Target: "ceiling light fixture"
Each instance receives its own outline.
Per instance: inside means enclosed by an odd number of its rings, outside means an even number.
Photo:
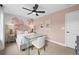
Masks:
[[[34,11],[33,14],[36,14]]]

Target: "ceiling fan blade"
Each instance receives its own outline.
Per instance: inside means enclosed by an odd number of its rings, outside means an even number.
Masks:
[[[37,14],[36,12],[36,16],[40,16]]]
[[[39,5],[38,4],[34,4],[36,5],[32,8],[35,10],[37,9]]]
[[[32,12],[31,12],[26,15],[28,15],[34,13]]]
[[[23,9],[31,11],[33,10],[28,9],[23,7]]]
[[[45,13],[45,11],[35,11],[38,13]]]

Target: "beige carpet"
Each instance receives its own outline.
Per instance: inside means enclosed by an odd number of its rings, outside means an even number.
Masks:
[[[48,42],[48,47],[47,45],[45,52],[44,49],[41,49],[41,53],[39,54],[44,55],[74,55],[75,53],[74,49],[69,48],[58,45],[50,42]],[[29,49],[28,49],[25,51],[19,51],[16,45],[16,43],[10,43],[6,44],[6,47],[4,51],[3,50],[4,53],[2,54],[7,55],[28,55],[29,51]],[[37,55],[38,53],[37,54],[37,49],[34,47],[33,51],[31,48],[30,51],[30,55]]]

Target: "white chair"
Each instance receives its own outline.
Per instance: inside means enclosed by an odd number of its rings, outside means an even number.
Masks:
[[[28,39],[25,38],[26,34],[20,31],[17,31],[17,36],[16,40],[17,46],[19,49],[20,50],[27,49],[25,48],[29,47],[29,44]]]
[[[45,44],[46,36],[41,36],[39,37],[35,40],[32,41],[32,45],[36,47],[38,49],[38,53],[40,56],[40,49],[43,48],[45,49]]]

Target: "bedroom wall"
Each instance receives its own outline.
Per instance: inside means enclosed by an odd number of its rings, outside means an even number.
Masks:
[[[45,16],[39,18],[35,20],[36,26],[36,31],[40,33],[45,34],[47,35],[49,39],[48,40],[55,43],[65,46],[65,28],[64,30],[65,26],[65,14],[71,12],[73,12],[79,10],[79,5],[74,6],[69,8],[66,8],[66,9],[55,12]],[[41,24],[43,24],[44,28],[40,28]],[[46,24],[49,24],[48,28],[47,26],[46,28]]]
[[[27,17],[23,17],[23,16],[16,15],[5,13],[4,14],[5,24],[9,22],[12,18],[12,17],[16,17],[15,16],[19,18],[23,21],[26,21],[27,19]]]

